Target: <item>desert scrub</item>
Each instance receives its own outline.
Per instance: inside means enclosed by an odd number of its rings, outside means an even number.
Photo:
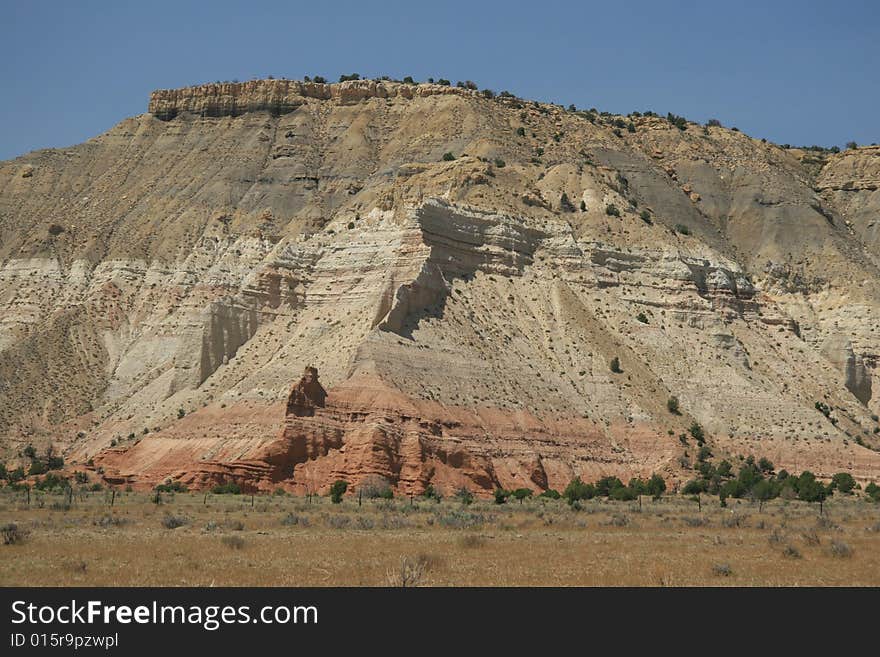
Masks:
[[[722,525],[726,528],[740,528],[746,526],[744,517],[735,513],[722,518]]]
[[[20,527],[15,523],[9,523],[0,527],[0,535],[2,535],[4,545],[14,545],[23,543],[28,538],[29,534],[28,530]]]
[[[832,556],[839,558],[850,558],[853,554],[853,550],[847,543],[837,540],[832,540],[830,544],[830,552]]]
[[[281,520],[281,524],[285,526],[294,526],[309,527],[310,523],[308,517],[290,512]]]
[[[709,524],[707,518],[699,517],[683,516],[682,521],[686,526],[691,527],[700,527]]]
[[[728,577],[732,575],[732,569],[730,565],[726,563],[719,564],[713,564],[712,571],[715,576]]]
[[[221,538],[221,542],[226,546],[231,549],[236,550],[242,550],[245,546],[245,541],[242,537],[235,535],[226,535]]]
[[[480,548],[485,545],[485,540],[482,536],[471,534],[459,538],[458,544],[463,548],[470,549]]]
[[[131,519],[109,514],[105,514],[93,520],[93,525],[100,527],[119,527],[127,525],[131,523]]]
[[[393,587],[414,587],[426,584],[426,576],[432,565],[432,560],[424,555],[419,555],[415,557],[402,556],[398,567],[388,571],[386,578],[386,585]]]
[[[620,513],[617,513],[612,515],[606,523],[607,525],[617,527],[625,527],[630,524],[630,520],[628,516]]]
[[[181,516],[175,516],[170,514],[163,517],[162,522],[162,526],[168,529],[175,529],[183,526],[188,524],[188,520]]]
[[[461,510],[453,510],[448,513],[436,516],[436,520],[441,526],[458,529],[476,528],[481,527],[485,524],[486,520],[483,514]]]
[[[802,555],[798,549],[791,545],[786,545],[782,552],[783,556],[788,558],[795,559],[801,559]]]
[[[350,517],[346,515],[331,515],[326,517],[326,523],[330,528],[337,529],[344,529],[349,527],[352,523],[352,521]]]

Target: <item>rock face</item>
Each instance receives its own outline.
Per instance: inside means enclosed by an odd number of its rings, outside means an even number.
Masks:
[[[862,357],[854,353],[851,342],[842,336],[833,336],[828,338],[822,347],[822,354],[843,374],[845,387],[864,404],[868,404],[872,396],[872,384],[871,375]]]
[[[171,478],[197,487],[235,479],[247,489],[323,490],[338,477],[355,484],[382,476],[401,492],[468,487],[486,494],[496,487],[562,488],[572,476],[663,474],[674,481],[690,478],[696,448],[678,439],[695,420],[703,425],[716,456],[765,455],[780,467],[826,475],[848,470],[862,481],[880,477],[878,376],[880,284],[876,147],[817,156],[777,147],[719,127],[679,129],[659,117],[630,116],[635,132],[617,130],[612,118],[444,86],[366,80],[333,85],[266,80],[154,92],[148,114],[125,120],[105,134],[71,149],[40,151],[0,165],[0,450],[10,466],[26,444],[64,448],[67,461],[101,466],[108,481],[146,487]],[[668,413],[670,396],[679,397],[682,415]]]

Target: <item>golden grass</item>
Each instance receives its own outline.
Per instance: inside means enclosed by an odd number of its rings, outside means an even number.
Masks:
[[[693,502],[678,498],[644,502],[641,513],[636,503],[585,502],[582,511],[570,510],[564,502],[536,500],[499,506],[482,500],[466,508],[453,499],[442,502],[395,500],[391,502],[346,500],[340,505],[285,496],[256,497],[253,507],[249,496],[210,496],[206,505],[202,494],[164,495],[164,504],[154,505],[146,494],[119,494],[112,509],[103,493],[88,494],[67,510],[51,507],[63,498],[49,496],[26,507],[20,494],[0,493],[0,524],[15,522],[30,533],[20,545],[0,545],[0,585],[197,586],[374,586],[379,585],[508,586],[671,586],[739,585],[800,586],[880,586],[880,506],[854,499],[830,501],[826,506],[825,520],[819,521],[818,507],[799,502],[774,501],[759,514],[757,505],[735,501],[725,510],[714,500],[704,502],[702,514]],[[187,524],[168,530],[162,520],[168,515],[186,519]],[[281,522],[290,514],[296,515],[297,524]]]

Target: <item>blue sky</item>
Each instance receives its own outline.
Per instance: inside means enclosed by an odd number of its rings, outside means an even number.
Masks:
[[[282,2],[92,1],[1,0],[0,5],[0,68],[4,91],[0,109],[0,160],[38,148],[69,146],[101,133],[123,118],[145,112],[150,90],[218,80],[273,76],[294,78],[318,74],[336,80],[340,73],[357,72],[364,76],[469,79],[497,91],[508,90],[523,97],[623,113],[635,110],[671,111],[701,122],[714,117],[753,136],[795,145],[880,142],[880,4],[875,1],[797,2],[634,0],[627,2],[461,2],[457,0],[360,2]]]

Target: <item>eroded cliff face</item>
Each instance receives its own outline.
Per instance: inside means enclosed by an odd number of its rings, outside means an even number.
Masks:
[[[441,86],[359,81],[330,86],[281,80],[154,92],[148,114],[125,121],[106,134],[70,150],[38,152],[0,165],[0,435],[9,460],[26,444],[56,443],[71,461],[96,460],[110,481],[148,487],[171,477],[196,487],[233,479],[250,489],[320,490],[339,477],[354,483],[381,475],[404,493],[434,488],[561,487],[573,476],[688,475],[696,449],[678,440],[693,420],[702,423],[717,454],[766,456],[788,470],[850,471],[861,480],[880,477],[877,385],[879,254],[871,236],[875,148],[832,155],[817,174],[792,153],[721,128],[680,130],[655,117],[632,117],[634,131],[614,131],[613,118],[594,118],[556,108]],[[305,365],[315,365],[327,390],[326,404],[291,413],[288,393]],[[675,395],[684,413],[672,416],[665,405]],[[833,408],[830,418],[815,410],[817,400]],[[608,368],[616,356],[623,373]]]

